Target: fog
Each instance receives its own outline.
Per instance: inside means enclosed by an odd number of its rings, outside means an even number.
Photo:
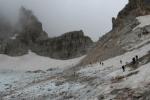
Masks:
[[[3,15],[8,18],[14,23],[15,23],[18,17],[18,11],[21,6],[23,6],[28,9],[32,10],[33,12],[42,23],[43,25],[44,30],[48,33],[50,37],[61,35],[63,33],[76,30],[80,30],[82,29],[86,35],[90,36],[94,40],[96,41],[101,36],[105,33],[111,30],[112,26],[112,22],[111,21],[112,17],[116,17],[118,12],[127,4],[128,0],[0,0],[0,14]]]

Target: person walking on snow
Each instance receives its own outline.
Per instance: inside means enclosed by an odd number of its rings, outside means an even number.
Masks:
[[[125,66],[123,64],[122,69],[124,73],[125,71]]]
[[[132,60],[132,64],[136,64],[136,58],[133,57]]]
[[[120,60],[120,64],[122,64],[122,60]]]
[[[100,66],[102,64],[100,60]]]
[[[139,58],[138,59],[138,55],[135,56],[136,60],[137,62]]]

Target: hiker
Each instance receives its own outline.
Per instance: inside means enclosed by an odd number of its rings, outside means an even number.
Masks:
[[[142,33],[143,35],[147,35],[149,33],[147,29],[145,28],[143,28],[143,32]]]
[[[92,66],[92,63],[90,61],[90,66]]]
[[[102,64],[100,61],[100,66]]]
[[[103,61],[102,63],[102,67],[104,65]]]
[[[136,64],[136,58],[134,56],[132,59],[132,64]]]
[[[135,56],[136,60],[137,62],[139,58],[138,59],[138,55]]]
[[[122,69],[124,73],[125,71],[125,66],[123,64]]]
[[[120,60],[120,64],[122,64],[122,60]]]

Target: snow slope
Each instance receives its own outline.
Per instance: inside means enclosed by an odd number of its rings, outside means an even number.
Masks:
[[[36,85],[34,82],[36,81],[37,83],[41,81],[45,81],[49,79],[51,79],[51,77],[56,77],[56,79],[58,75],[55,75],[63,72],[63,70],[70,68],[78,63],[84,56],[78,58],[67,60],[60,60],[52,59],[47,57],[43,57],[35,54],[36,53],[29,52],[29,54],[23,56],[15,57],[11,57],[6,55],[0,54],[0,99],[1,100],[1,95],[5,95],[9,94],[12,90],[15,91],[26,88],[28,89],[24,90],[28,93],[31,93],[30,97],[32,95],[38,94],[37,92],[41,93],[38,90],[38,88],[41,92],[42,95],[43,93],[40,87],[40,89],[39,89],[39,84],[37,87],[38,87],[37,89],[33,87],[36,87]],[[44,87],[42,88],[47,88],[48,85],[52,86],[54,82],[50,81],[47,82],[44,84],[48,84]],[[42,70],[42,72],[33,72],[37,70]],[[50,87],[50,89],[53,89],[57,87],[55,87]],[[66,85],[64,87],[68,86],[67,82]],[[30,85],[32,84],[35,84],[35,86]],[[59,89],[59,88],[60,87],[56,88]],[[50,69],[52,70],[47,70]],[[40,86],[41,87],[42,87],[41,85]],[[21,93],[20,91],[19,93]],[[28,87],[30,88],[27,88]],[[33,92],[30,92],[31,91]]]
[[[145,15],[147,16],[140,16],[136,18],[140,23],[139,25],[134,28],[134,30],[138,28],[141,28],[145,26],[150,25],[150,15]]]
[[[126,53],[122,55],[112,58],[109,59],[103,62],[105,64],[103,65],[105,66],[99,65],[99,63],[95,64],[90,67],[84,68],[79,71],[79,73],[81,73],[85,76],[99,76],[99,75],[98,71],[99,72],[106,70],[112,70],[111,74],[107,75],[112,77],[115,77],[117,75],[123,74],[122,75],[125,73],[122,73],[121,67],[122,65],[126,65],[126,64],[131,62],[133,57],[135,57],[137,55],[140,57],[142,57],[147,54],[150,50],[150,44],[149,44],[147,45],[146,45],[138,49],[136,49],[132,51]],[[120,60],[122,60],[122,64],[120,64]],[[97,73],[95,73],[96,70]],[[107,74],[106,72],[105,74]]]
[[[59,60],[53,59],[46,57],[39,56],[34,53],[30,52],[29,53],[29,54],[23,56],[17,57],[12,57],[1,54],[0,55],[0,71],[5,70],[12,70],[17,71],[15,70],[26,71],[41,70],[46,70],[50,68],[65,68],[70,67],[78,63],[79,63],[79,62],[84,56],[83,57],[67,60]]]
[[[104,96],[105,100],[118,100],[116,99],[112,99],[118,94],[111,94],[112,91],[118,89],[122,89],[127,88],[134,89],[141,88],[145,86],[150,83],[150,71],[149,73],[150,67],[150,63],[143,65],[138,68],[134,70],[129,69],[131,68],[126,68],[126,72],[122,72],[121,66],[131,62],[132,58],[136,55],[140,56],[138,57],[142,57],[150,52],[150,44],[146,44],[141,47],[134,50],[113,58],[111,58],[105,61],[103,66],[98,63],[91,65],[87,65],[76,71],[74,70],[75,71],[69,70],[73,73],[66,76],[65,76],[64,72],[51,74],[53,73],[49,72],[41,73],[30,73],[12,72],[8,74],[9,73],[0,73],[0,93],[5,94],[3,97],[4,100],[17,100],[21,98],[23,98],[29,100],[34,100],[32,99],[41,100],[94,100],[98,100],[99,96],[102,95]],[[139,72],[135,74],[128,77],[124,78],[120,81],[113,82],[112,79],[114,79],[119,76],[124,76],[124,77],[131,73],[135,72],[137,71]],[[36,57],[38,56],[30,52],[30,54],[23,57],[22,59],[28,58],[32,57],[29,55],[33,55],[32,60],[34,56]],[[124,63],[120,64],[120,60],[124,61],[122,62]],[[123,99],[121,100],[125,100],[127,99]]]

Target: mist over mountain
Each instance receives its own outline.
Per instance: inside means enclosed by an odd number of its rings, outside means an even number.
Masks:
[[[111,19],[113,16],[116,17],[118,12],[121,10],[128,1],[126,0],[121,0],[123,1],[117,0],[118,1],[110,0],[60,0],[43,0],[45,1],[39,0],[12,0],[14,1],[6,0],[0,0],[0,11],[1,11],[7,16],[4,16],[10,18],[12,22],[15,22],[18,18],[19,7],[23,6],[28,9],[31,9],[36,17],[41,21],[43,25],[43,29],[47,32],[50,37],[56,36],[60,36],[63,33],[65,33],[69,31],[80,30],[82,29],[85,33],[87,35],[91,37],[92,37],[92,39],[96,41],[100,36],[109,31],[112,27]]]
[[[84,35],[84,33],[82,30],[69,32],[65,33],[62,35],[58,37],[49,38],[48,35],[43,29],[42,23],[39,20],[34,14],[31,10],[29,10],[22,6],[19,10],[19,15],[18,19],[15,24],[10,24],[12,23],[8,21],[6,17],[2,17],[2,19],[0,23],[1,26],[0,31],[0,52],[1,54],[5,54],[11,56],[21,56],[26,54],[30,51],[31,51],[39,55],[53,58],[58,59],[68,59],[72,58],[79,57],[87,53],[92,45],[93,45],[93,42],[90,37]]]

